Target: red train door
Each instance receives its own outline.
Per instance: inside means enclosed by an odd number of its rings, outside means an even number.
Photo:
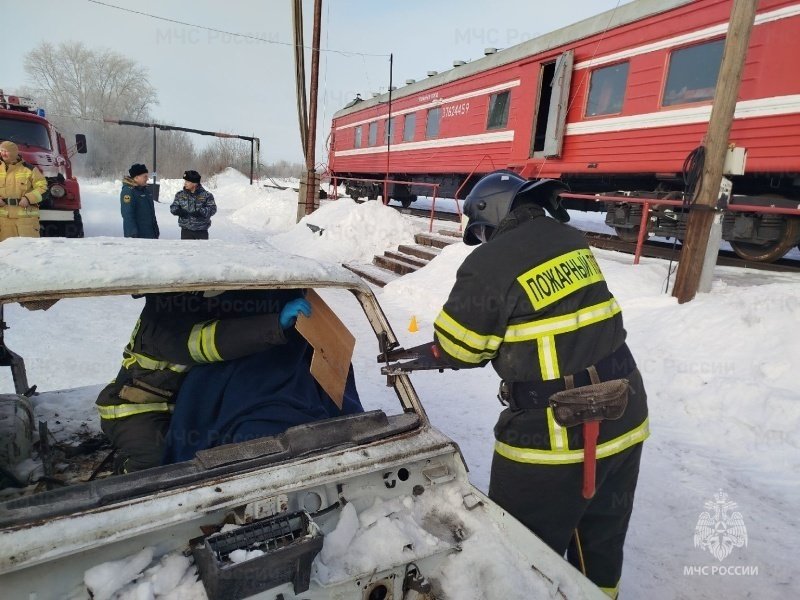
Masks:
[[[565,128],[574,55],[573,51],[569,50],[561,54],[556,61],[541,64],[536,114],[534,119],[533,128],[532,143],[529,156],[533,158],[550,158],[560,156],[562,147]]]

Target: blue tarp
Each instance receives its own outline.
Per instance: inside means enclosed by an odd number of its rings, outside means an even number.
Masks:
[[[273,347],[266,351],[228,362],[194,366],[187,375],[180,389],[166,442],[164,465],[192,459],[197,451],[212,447],[281,433],[291,426],[343,415],[363,412],[356,388],[352,366],[349,372],[342,411],[338,408],[312,377],[309,371],[313,348],[292,328],[287,332],[288,344]]]

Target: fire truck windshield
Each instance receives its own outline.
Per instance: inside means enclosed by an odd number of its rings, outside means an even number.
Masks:
[[[52,150],[49,136],[47,128],[43,125],[39,123],[29,121],[0,118],[0,141],[11,141],[20,145],[35,146],[47,150]]]

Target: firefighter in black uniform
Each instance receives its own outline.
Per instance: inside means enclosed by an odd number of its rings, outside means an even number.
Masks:
[[[285,329],[293,324],[299,312],[310,316],[310,306],[299,290],[265,290],[261,291],[232,291],[217,295],[206,293],[181,293],[147,294],[145,305],[124,351],[122,365],[116,378],[101,391],[96,402],[101,418],[101,427],[117,451],[115,466],[117,472],[127,473],[161,465],[171,416],[180,386],[189,368],[194,365],[232,360],[264,351],[272,346],[286,343]]]
[[[581,232],[563,224],[570,218],[557,196],[566,187],[554,180],[528,181],[509,171],[498,171],[483,177],[466,198],[464,241],[469,245],[481,244],[462,263],[450,296],[435,322],[435,344],[445,353],[442,357],[458,368],[479,367],[490,361],[502,379],[500,399],[506,405],[495,427],[496,443],[492,466],[489,496],[580,569],[609,596],[616,597],[622,567],[623,547],[632,507],[643,441],[648,435],[646,395],[638,369],[625,341],[621,310]],[[571,404],[550,401],[552,395],[569,390],[597,400],[609,385],[615,390],[607,413],[591,400],[569,414],[576,419],[559,419],[560,409]],[[600,429],[594,446],[597,462],[584,461],[584,438],[589,436],[583,422],[593,423]]]

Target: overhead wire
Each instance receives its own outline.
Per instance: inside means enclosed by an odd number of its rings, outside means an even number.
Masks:
[[[295,43],[283,42],[276,40],[271,40],[252,35],[233,32],[216,28],[191,23],[131,9],[100,1],[101,0],[87,0],[88,2],[130,13],[154,19],[200,29],[237,37],[259,41],[264,43],[287,46],[295,46]],[[323,52],[330,52],[350,57],[351,56],[388,57],[390,54],[384,54],[366,53],[326,48],[319,48],[318,51]],[[313,50],[311,46],[303,46],[304,49]]]

